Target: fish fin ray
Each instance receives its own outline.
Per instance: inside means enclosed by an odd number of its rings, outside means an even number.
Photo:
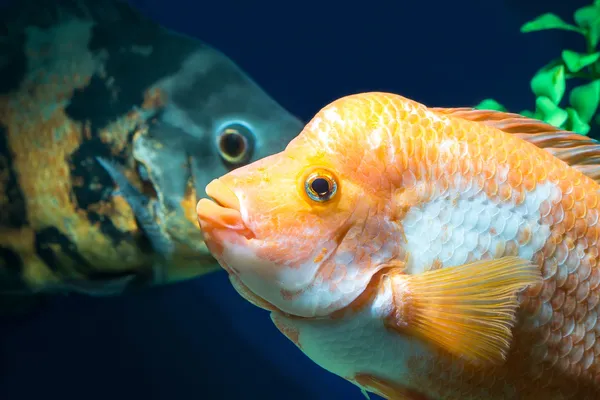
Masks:
[[[491,110],[484,110],[469,108],[430,108],[436,113],[472,121],[476,121],[514,135],[543,149],[600,183],[600,175],[598,171],[600,167],[600,142],[592,138],[562,129],[538,120],[517,114]],[[595,168],[579,168],[583,165],[597,167]]]
[[[122,171],[121,167],[112,161],[100,157],[96,157],[97,161],[107,172],[118,186],[119,193],[127,202],[131,208],[139,225],[148,238],[153,249],[162,259],[154,262],[152,266],[153,275],[156,283],[164,283],[167,278],[167,271],[166,260],[170,257],[173,250],[173,244],[168,236],[161,229],[159,225],[147,207],[148,201],[147,197],[131,184]]]
[[[579,165],[581,166],[577,166],[573,167],[575,168],[589,177],[600,183],[600,165]]]
[[[378,378],[370,374],[359,373],[354,377],[354,381],[358,384],[365,395],[369,398],[365,391],[369,391],[387,399],[400,400],[429,400],[428,397],[411,389],[405,388],[399,385],[390,382],[385,379]]]
[[[119,192],[125,199],[131,208],[141,227],[148,236],[153,247],[159,254],[166,255],[170,253],[171,249],[171,243],[168,237],[161,230],[154,218],[145,206],[146,197],[129,182],[121,170],[121,168],[113,162],[99,157],[95,157],[98,161],[119,187]]]
[[[517,292],[532,284],[539,282],[541,275],[537,265],[517,257],[505,257],[493,260],[485,260],[457,266],[438,269],[412,275],[393,275],[391,279],[396,313],[392,312],[385,322],[390,327],[420,337],[452,354],[476,363],[481,362],[501,363],[505,360],[512,341],[512,333],[519,304]]]
[[[51,289],[56,292],[73,292],[93,296],[114,296],[122,294],[137,277],[137,275],[133,273],[122,276],[92,280],[66,279],[52,286]]]

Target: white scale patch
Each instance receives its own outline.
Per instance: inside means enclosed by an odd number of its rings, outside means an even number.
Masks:
[[[325,282],[316,278],[321,264],[312,262],[321,252],[322,247],[328,250],[323,258],[326,259],[336,247],[336,242],[328,242],[323,245],[303,264],[296,266],[277,265],[259,258],[251,247],[232,244],[225,246],[222,256],[226,264],[236,271],[238,277],[249,289],[281,310],[293,314],[308,317],[318,316],[328,314],[332,305],[341,308],[349,304],[361,294],[371,279],[372,274],[362,273],[359,267],[351,265],[342,271],[334,271],[343,278],[338,284],[336,290],[332,291],[329,280]],[[290,297],[282,295],[282,290],[300,293]],[[382,253],[388,254],[390,249],[382,249]]]
[[[383,141],[382,134],[382,127],[378,127],[373,129],[367,137],[367,142],[371,150],[375,150],[381,146]]]
[[[341,124],[342,126],[346,123],[345,122],[341,117],[338,112],[336,107],[329,107],[323,111],[324,118],[329,122],[333,124]]]
[[[525,201],[519,206],[510,203],[496,204],[490,201],[483,192],[474,195],[469,190],[462,193],[455,205],[448,197],[440,197],[421,207],[412,209],[403,223],[408,242],[407,249],[411,253],[410,273],[419,273],[438,257],[446,266],[464,264],[470,251],[476,256],[487,249],[494,249],[496,245],[516,239],[518,232],[526,227],[532,230],[531,241],[518,249],[518,256],[531,260],[534,253],[541,249],[550,232],[549,227],[540,223],[540,206],[545,200],[554,199],[559,195],[558,188],[550,183],[537,185],[535,190],[527,194]],[[331,320],[289,320],[277,314],[277,322],[298,331],[300,349],[316,363],[330,372],[349,380],[359,373],[366,373],[410,387],[408,360],[413,357],[433,357],[425,343],[387,331],[382,322],[382,316],[386,314],[391,304],[391,289],[387,288],[361,313],[341,319]],[[444,235],[444,226],[448,234]]]
[[[542,203],[556,195],[559,189],[551,183],[545,183],[537,186],[534,191],[527,193],[524,202],[517,206],[510,202],[498,203],[491,202],[483,191],[473,195],[474,188],[461,193],[449,191],[449,195],[443,195],[419,207],[413,207],[402,222],[407,241],[406,249],[410,255],[407,271],[411,273],[421,273],[439,259],[444,267],[465,264],[470,254],[477,260],[488,251],[493,254],[504,249],[507,243],[517,239],[519,232],[525,229],[531,230],[531,240],[518,248],[518,256],[530,260],[536,252],[542,248],[550,234],[550,226],[540,224],[540,207]],[[456,195],[458,200],[449,196]]]
[[[350,381],[358,374],[369,374],[403,384],[408,385],[409,366],[406,364],[411,356],[426,356],[428,352],[427,346],[421,343],[390,332],[383,325],[382,316],[386,314],[391,303],[391,287],[383,292],[365,310],[351,318],[347,318],[332,320],[294,320],[288,319],[278,314],[273,314],[279,323],[296,330],[299,334],[299,343],[303,352],[316,363],[325,369]]]

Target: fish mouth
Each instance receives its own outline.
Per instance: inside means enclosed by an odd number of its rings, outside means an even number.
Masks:
[[[202,232],[208,233],[215,230],[231,232],[242,236],[247,239],[255,238],[252,232],[247,226],[244,221],[240,210],[241,208],[239,200],[233,191],[217,178],[206,186],[205,190],[210,199],[204,198],[197,203],[196,211]]]

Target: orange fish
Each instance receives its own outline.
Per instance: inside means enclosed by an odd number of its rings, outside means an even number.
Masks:
[[[400,96],[386,93],[364,93],[341,98],[322,109],[284,151],[228,173],[205,187],[209,198],[198,201],[197,213],[209,247],[242,297],[269,311],[276,326],[317,364],[362,388],[390,399],[600,399],[600,240],[600,143],[519,115],[486,110],[430,108]]]

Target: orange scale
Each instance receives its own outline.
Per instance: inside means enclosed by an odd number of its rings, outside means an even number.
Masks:
[[[512,188],[518,188],[522,184],[524,179],[523,175],[519,170],[515,169],[511,169],[508,173],[508,177],[507,182]]]
[[[556,311],[562,308],[565,302],[566,296],[565,290],[559,289],[554,294],[550,302],[554,310]]]
[[[587,315],[588,310],[587,309],[587,303],[578,303],[575,310],[574,315],[574,320],[584,329],[583,323]]]
[[[600,292],[596,290],[592,290],[589,295],[587,299],[587,304],[588,310],[590,310],[594,309],[598,305],[600,298]]]
[[[571,296],[567,295],[565,299],[565,301],[562,308],[562,312],[564,313],[565,317],[571,317],[575,311],[577,304],[574,296]]]
[[[587,310],[587,302],[585,302],[590,293],[589,285],[589,281],[584,281],[579,284],[579,285],[576,291],[575,292],[575,296],[578,303]]]

